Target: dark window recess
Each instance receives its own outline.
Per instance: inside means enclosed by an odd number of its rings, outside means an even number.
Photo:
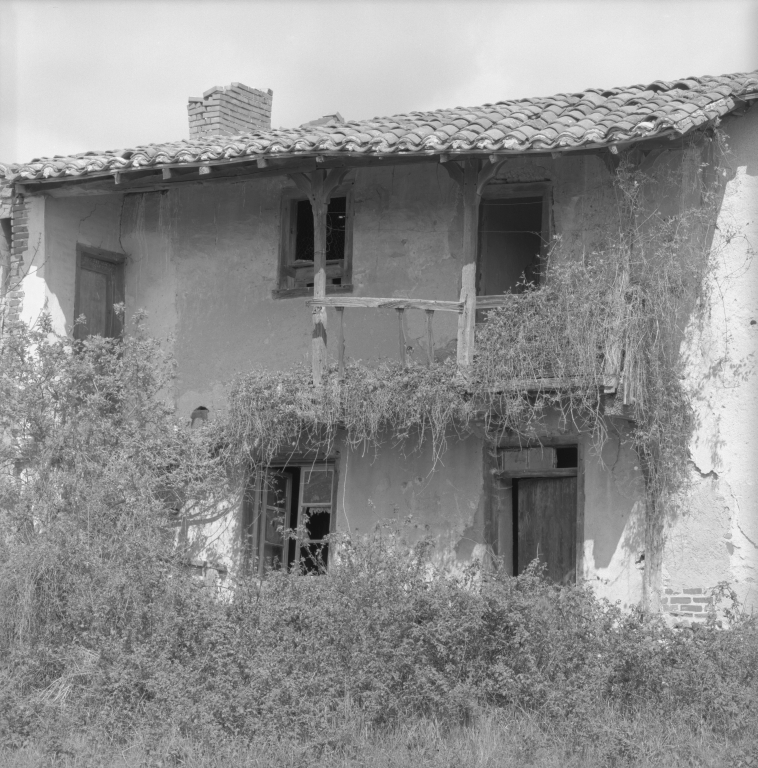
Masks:
[[[344,260],[345,255],[347,197],[338,197],[330,200],[327,212],[327,228],[326,261]],[[314,261],[314,232],[312,208],[309,200],[297,201],[296,210],[296,232],[294,261]]]
[[[261,575],[266,569],[295,568],[303,572],[321,572],[328,567],[329,546],[327,537],[332,527],[332,513],[334,474],[333,468],[313,468],[309,466],[268,470],[266,474],[260,502],[260,524],[258,528],[257,553],[257,570]]]
[[[578,448],[575,446],[570,446],[568,447],[559,447],[555,449],[556,457],[556,468],[560,469],[569,468],[574,468],[578,467]]]
[[[118,338],[122,331],[122,319],[113,306],[124,302],[123,262],[94,256],[82,251],[78,256],[76,281],[75,322],[84,315],[85,321],[74,326],[74,338],[83,339],[90,335]]]
[[[480,205],[480,247],[478,292],[481,296],[523,291],[526,283],[539,284],[540,256],[543,246],[543,198],[539,196],[518,198],[484,198]]]

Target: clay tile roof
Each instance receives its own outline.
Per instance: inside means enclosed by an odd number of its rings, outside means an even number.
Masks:
[[[667,135],[681,135],[728,114],[743,101],[758,98],[758,71],[747,73],[680,79],[606,90],[590,89],[582,92],[498,102],[475,107],[460,107],[359,121],[332,121],[319,125],[304,125],[297,128],[257,131],[231,136],[214,136],[100,152],[89,152],[67,157],[41,158],[19,165],[8,166],[4,175],[18,181],[54,178],[76,178],[137,168],[243,159],[294,157],[319,153],[383,156],[390,154],[423,155],[447,152],[507,152],[569,150],[590,146],[595,147]]]

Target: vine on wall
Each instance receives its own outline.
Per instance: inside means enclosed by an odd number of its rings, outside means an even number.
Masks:
[[[314,389],[305,366],[288,372],[255,372],[237,379],[231,392],[229,418],[221,428],[230,458],[260,466],[291,450],[323,452],[331,448],[339,432],[352,447],[431,442],[436,462],[452,433],[465,434],[483,423],[493,441],[503,434],[534,435],[548,413],[558,412],[565,426],[591,434],[599,454],[617,415],[631,423],[631,436],[642,461],[653,510],[666,510],[685,481],[693,417],[679,352],[684,330],[694,311],[707,305],[703,292],[709,266],[736,233],[714,229],[722,195],[721,173],[726,155],[723,139],[713,132],[686,143],[674,164],[669,153],[646,157],[636,149],[623,156],[613,176],[614,208],[602,231],[596,232],[596,249],[580,260],[557,238],[551,245],[543,285],[508,295],[506,305],[490,312],[478,329],[473,373],[465,380],[450,359],[431,368],[387,362],[371,367],[355,361],[347,365],[343,381],[330,369],[322,389]]]

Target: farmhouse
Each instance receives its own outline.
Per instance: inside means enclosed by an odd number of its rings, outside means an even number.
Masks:
[[[729,580],[749,604],[758,604],[758,491],[756,484],[758,393],[754,356],[758,342],[758,266],[750,259],[758,230],[758,73],[686,79],[354,121],[335,113],[293,129],[271,129],[272,93],[233,83],[189,100],[189,140],[45,159],[4,167],[1,195],[4,322],[34,322],[47,310],[57,331],[77,337],[128,333],[134,311],[147,310],[149,330],[172,351],[178,366],[174,397],[179,418],[200,428],[230,407],[228,383],[238,376],[283,372],[272,399],[287,386],[286,371],[307,365],[307,395],[315,411],[337,402],[330,438],[287,441],[267,453],[253,445],[244,499],[202,530],[203,558],[226,568],[262,572],[266,565],[328,566],[327,532],[367,532],[383,520],[408,521],[410,536],[431,536],[439,562],[453,568],[482,557],[516,574],[538,557],[555,581],[589,583],[603,596],[696,620],[705,616],[711,586]],[[350,406],[354,424],[373,409],[384,377],[407,383],[389,390],[376,424],[353,429],[341,416],[360,379],[367,395]],[[439,388],[457,398],[428,434],[429,421],[392,422],[381,413],[435,413]],[[300,528],[299,539],[284,540],[280,527]],[[448,382],[423,390],[412,382]]]

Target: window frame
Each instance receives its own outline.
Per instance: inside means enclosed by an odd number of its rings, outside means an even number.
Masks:
[[[76,263],[73,337],[78,340],[85,340],[91,333],[82,334],[82,326],[77,326],[76,321],[81,314],[81,275],[86,261],[100,262],[105,266],[111,268],[100,271],[107,276],[106,289],[108,293],[106,304],[107,330],[103,338],[119,338],[123,331],[123,323],[118,317],[113,308],[113,304],[125,302],[125,270],[126,256],[94,247],[77,244],[76,251]]]
[[[297,203],[308,199],[299,189],[293,187],[282,190],[280,221],[279,253],[277,271],[277,288],[272,291],[272,298],[308,297],[313,294],[313,287],[293,285],[294,275],[291,274],[294,261],[296,234],[295,226]],[[326,294],[345,294],[353,292],[352,277],[353,243],[354,200],[352,181],[348,181],[335,189],[330,198],[346,197],[345,244],[343,266],[339,267],[339,260],[326,261],[327,281],[331,278],[340,277],[343,283],[339,285],[326,284]],[[302,263],[296,266],[307,267],[307,263]]]
[[[267,467],[257,469],[252,473],[243,505],[243,529],[245,572],[262,579],[266,570],[265,552],[266,538],[266,515],[268,511],[268,478],[270,473],[283,472],[290,470],[299,470],[298,484],[297,513],[299,526],[303,508],[326,508],[330,509],[329,534],[336,532],[336,510],[338,495],[338,468],[335,460],[323,460],[316,462],[312,461],[273,463]],[[305,472],[332,471],[331,500],[329,504],[323,503],[306,503],[304,499],[305,484],[303,480]],[[286,562],[282,564],[284,568],[301,565],[302,547],[320,541],[303,538],[296,538],[295,555],[293,562],[289,564],[288,539],[284,539],[283,548]],[[288,476],[286,485],[288,490],[286,507],[287,523],[291,523],[290,508],[293,504],[292,491],[292,477]],[[291,525],[284,525],[289,529]]]
[[[541,244],[539,258],[538,273],[540,277],[540,286],[544,285],[548,250],[553,235],[552,220],[553,196],[553,185],[551,181],[506,183],[495,180],[486,184],[481,193],[482,203],[486,200],[542,197]],[[484,213],[483,206],[479,205],[477,232],[477,258],[476,283],[477,295],[488,295],[480,291],[482,276],[482,264],[483,248],[482,237],[483,233],[481,224]]]

